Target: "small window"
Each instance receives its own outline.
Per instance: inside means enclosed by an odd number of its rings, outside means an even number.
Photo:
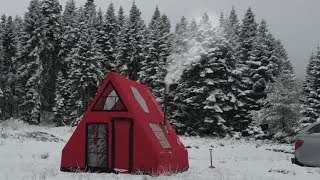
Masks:
[[[147,105],[144,99],[136,88],[131,86],[131,89],[136,100],[142,108],[143,109],[145,113],[149,113],[149,110]]]
[[[307,131],[308,133],[309,134],[320,133],[320,124],[318,124],[314,126]]]
[[[110,82],[107,86],[98,100],[93,109],[95,111],[126,111],[126,109],[122,101],[113,87]]]
[[[162,130],[159,125],[160,124],[153,123],[149,123],[150,126],[155,135],[160,143],[162,147],[162,148],[166,149],[170,149],[171,147],[171,146]]]

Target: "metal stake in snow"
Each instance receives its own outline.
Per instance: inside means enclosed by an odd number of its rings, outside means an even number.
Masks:
[[[210,157],[211,163],[209,167],[210,168],[215,168],[212,164],[212,149],[209,149],[210,153]]]

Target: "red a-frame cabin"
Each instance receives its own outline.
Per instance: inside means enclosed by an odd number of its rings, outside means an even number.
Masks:
[[[149,174],[157,174],[186,171],[189,167],[188,160],[188,152],[169,123],[163,124],[164,114],[147,86],[143,85],[112,72],[110,72],[103,81],[101,86],[85,113],[82,119],[62,151],[61,168],[62,171],[84,170],[90,171],[111,172],[144,173]]]

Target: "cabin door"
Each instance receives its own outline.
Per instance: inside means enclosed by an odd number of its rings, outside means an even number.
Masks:
[[[133,155],[133,120],[129,118],[112,118],[112,169],[117,172],[127,172],[131,173],[132,171]]]
[[[87,123],[86,134],[87,139],[86,142],[86,165],[89,170],[98,171],[108,171],[108,141],[107,137],[108,133],[108,124],[106,123],[89,123],[88,125]]]

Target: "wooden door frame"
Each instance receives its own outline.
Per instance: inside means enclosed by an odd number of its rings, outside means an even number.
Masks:
[[[109,125],[108,123],[94,122],[86,123],[86,132],[85,149],[85,169],[86,171],[90,171],[97,172],[95,171],[102,172],[108,172],[110,171],[109,166],[109,142],[108,137],[109,129]],[[102,124],[106,126],[106,140],[107,152],[106,150],[107,156],[107,161],[106,168],[104,167],[89,167],[88,164],[88,126],[94,124]]]
[[[116,131],[115,126],[115,122],[128,122],[130,123],[129,134],[129,150],[128,171],[130,173],[132,173],[133,163],[133,120],[132,118],[122,117],[112,117],[112,121],[111,119],[112,125],[112,143],[111,147],[112,147],[111,163],[111,168],[114,172],[115,166],[115,145],[116,141],[115,132]]]

